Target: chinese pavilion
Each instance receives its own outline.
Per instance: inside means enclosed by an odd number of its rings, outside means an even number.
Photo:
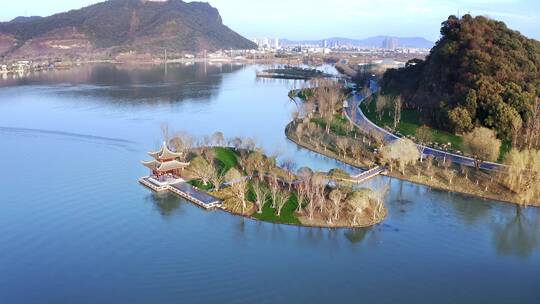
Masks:
[[[189,162],[182,162],[177,159],[181,158],[184,155],[180,152],[174,152],[169,149],[165,141],[159,151],[147,153],[155,159],[147,162],[143,161],[142,164],[151,170],[151,175],[159,178],[166,175],[171,175],[179,177],[184,169],[189,166]]]

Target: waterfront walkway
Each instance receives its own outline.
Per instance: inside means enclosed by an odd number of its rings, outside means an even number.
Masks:
[[[221,207],[222,201],[206,193],[197,189],[191,185],[183,181],[174,182],[165,185],[163,184],[156,184],[152,178],[148,177],[144,177],[140,179],[139,178],[139,182],[144,185],[156,192],[169,191],[202,207],[206,209],[212,209],[216,208]]]
[[[347,118],[351,121],[362,131],[368,134],[373,130],[377,132],[382,133],[386,142],[392,142],[401,138],[378,126],[369,120],[364,114],[360,108],[360,104],[367,98],[359,93],[355,93],[349,98],[348,102],[349,106],[346,112]],[[456,164],[472,167],[476,167],[476,160],[473,158],[421,145],[417,144],[420,149],[424,149],[423,153],[425,157],[430,155],[436,158],[442,159],[444,158],[449,160]],[[504,170],[506,166],[501,164],[485,161],[480,163],[480,168],[482,169],[494,171],[500,171]],[[376,91],[378,90],[375,83],[370,86]],[[352,115],[352,111],[356,111],[355,115]],[[354,120],[350,117],[354,117]]]
[[[383,167],[377,166],[373,168],[356,175],[352,175],[351,178],[352,178],[358,183],[362,183],[370,179],[383,173],[385,170]]]

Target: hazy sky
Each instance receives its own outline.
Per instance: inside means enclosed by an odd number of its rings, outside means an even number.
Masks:
[[[210,4],[219,9],[225,24],[247,37],[274,37],[296,39],[317,39],[337,36],[341,37],[362,38],[375,35],[422,36],[432,40],[438,39],[440,23],[450,14],[465,13],[469,12],[475,15],[484,15],[503,21],[512,28],[520,31],[527,36],[540,40],[540,0],[459,0],[455,1],[435,0],[382,0],[378,1],[368,0],[209,0]],[[45,16],[99,2],[101,0],[2,0],[0,12],[0,20],[5,21],[21,15],[36,15]]]

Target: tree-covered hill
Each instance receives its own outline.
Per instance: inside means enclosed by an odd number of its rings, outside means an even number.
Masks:
[[[540,42],[528,38],[508,28],[504,23],[483,17],[474,17],[466,15],[460,19],[452,15],[441,26],[441,37],[425,61],[418,60],[410,61],[405,68],[386,71],[382,83],[384,91],[402,94],[406,100],[406,106],[417,109],[426,123],[457,132],[469,131],[476,125],[482,125],[496,130],[500,138],[510,140],[517,138],[519,134],[525,134],[538,123],[538,107],[540,92]]]
[[[41,18],[16,19],[10,22],[0,23],[0,36],[16,39],[16,43],[3,55],[10,55],[46,52],[70,52],[83,51],[87,52],[98,49],[110,49],[120,51],[140,51],[144,52],[161,51],[165,48],[171,51],[194,51],[226,49],[243,49],[256,48],[255,44],[223,25],[219,12],[207,3],[197,2],[186,3],[180,0],[157,1],[145,0],[109,0],[80,9]]]

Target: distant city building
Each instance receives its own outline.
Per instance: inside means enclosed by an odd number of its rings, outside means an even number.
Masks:
[[[279,49],[280,45],[279,42],[280,42],[278,38],[268,38],[264,37],[266,38],[260,38],[262,39],[256,38],[252,39],[253,42],[256,43],[259,48],[268,49]]]
[[[320,45],[324,48],[327,48],[328,46],[328,41],[327,40],[323,40],[322,43],[322,45]]]
[[[396,38],[390,37],[385,37],[382,43],[382,48],[384,49],[393,50],[397,48],[398,46],[398,41]]]

